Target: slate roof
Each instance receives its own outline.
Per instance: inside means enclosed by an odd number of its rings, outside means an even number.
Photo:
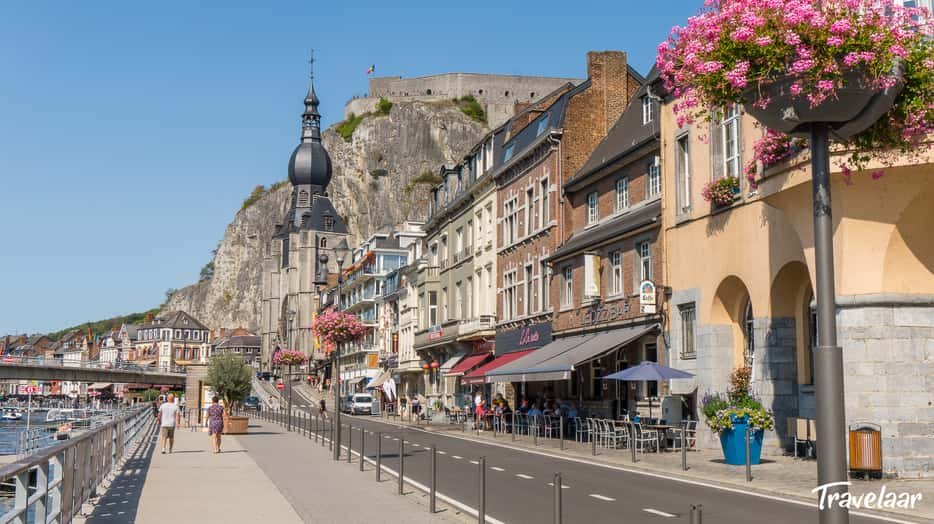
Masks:
[[[235,336],[227,337],[218,342],[216,346],[218,349],[238,347],[261,347],[261,336],[248,335],[250,336]]]
[[[209,330],[205,325],[184,311],[175,311],[161,315],[153,320],[152,324],[143,324],[140,329],[153,328],[189,329],[194,329]]]
[[[636,150],[659,137],[660,125],[657,105],[653,120],[647,124],[643,125],[642,120],[642,99],[659,76],[657,69],[653,67],[645,82],[631,99],[626,109],[605,137],[590,156],[578,173],[566,182],[565,186],[571,185],[590,174]]]
[[[277,225],[273,238],[282,238],[293,232],[305,230],[313,230],[327,233],[350,234],[341,217],[327,196],[323,195],[315,195],[308,213],[309,217],[306,223],[302,227],[301,220],[295,221],[297,210],[294,206],[289,209],[286,219],[286,223]],[[332,226],[329,230],[324,227],[324,218],[328,214],[332,220]]]
[[[595,245],[624,235],[632,231],[653,223],[660,223],[661,215],[661,199],[654,199],[642,205],[638,205],[626,212],[611,218],[591,228],[576,232],[547,259],[551,262]]]

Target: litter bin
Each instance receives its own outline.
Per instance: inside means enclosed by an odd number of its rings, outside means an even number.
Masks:
[[[868,479],[871,475],[881,478],[882,472],[881,425],[861,421],[850,426],[849,431],[849,459],[851,475],[863,475]]]

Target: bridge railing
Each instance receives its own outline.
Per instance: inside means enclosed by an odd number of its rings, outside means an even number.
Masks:
[[[105,478],[116,470],[118,463],[144,435],[144,429],[154,420],[150,406],[146,404],[117,415],[113,420],[74,438],[47,448],[13,463],[0,467],[0,483],[13,485],[12,507],[5,505],[0,514],[0,523],[53,522],[63,524],[69,524],[85,502],[95,493]]]
[[[74,369],[116,370],[159,373],[185,373],[185,368],[181,366],[173,366],[166,368],[150,365],[140,365],[132,362],[120,361],[113,362],[105,361],[78,361],[53,358],[5,355],[0,358],[0,365],[29,366],[64,368]]]

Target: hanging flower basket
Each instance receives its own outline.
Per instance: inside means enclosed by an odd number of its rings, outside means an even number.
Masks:
[[[355,315],[339,312],[328,312],[316,317],[312,327],[315,335],[323,340],[332,344],[336,344],[348,342],[359,339],[366,333],[367,329]]]
[[[769,129],[802,137],[814,122],[828,123],[833,138],[851,152],[841,165],[845,169],[864,169],[871,159],[892,166],[897,160],[918,158],[929,149],[925,139],[934,129],[934,40],[934,25],[926,9],[900,6],[876,0],[706,0],[704,9],[684,27],[674,27],[668,39],[658,46],[657,65],[666,88],[677,100],[672,104],[679,125],[710,119],[710,110],[738,103]]]
[[[280,350],[274,354],[274,364],[284,366],[297,366],[305,364],[307,361],[307,356],[300,351],[288,350]]]
[[[707,184],[702,191],[702,195],[705,200],[719,206],[725,206],[731,204],[738,196],[740,192],[739,180],[735,177],[727,176],[713,181]]]

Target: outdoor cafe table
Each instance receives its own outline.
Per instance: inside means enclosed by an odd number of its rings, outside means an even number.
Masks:
[[[677,426],[665,424],[647,424],[643,426],[647,429],[656,430],[658,435],[658,450],[660,453],[663,449],[667,450],[667,439],[666,437],[668,429],[673,429],[677,428]]]

